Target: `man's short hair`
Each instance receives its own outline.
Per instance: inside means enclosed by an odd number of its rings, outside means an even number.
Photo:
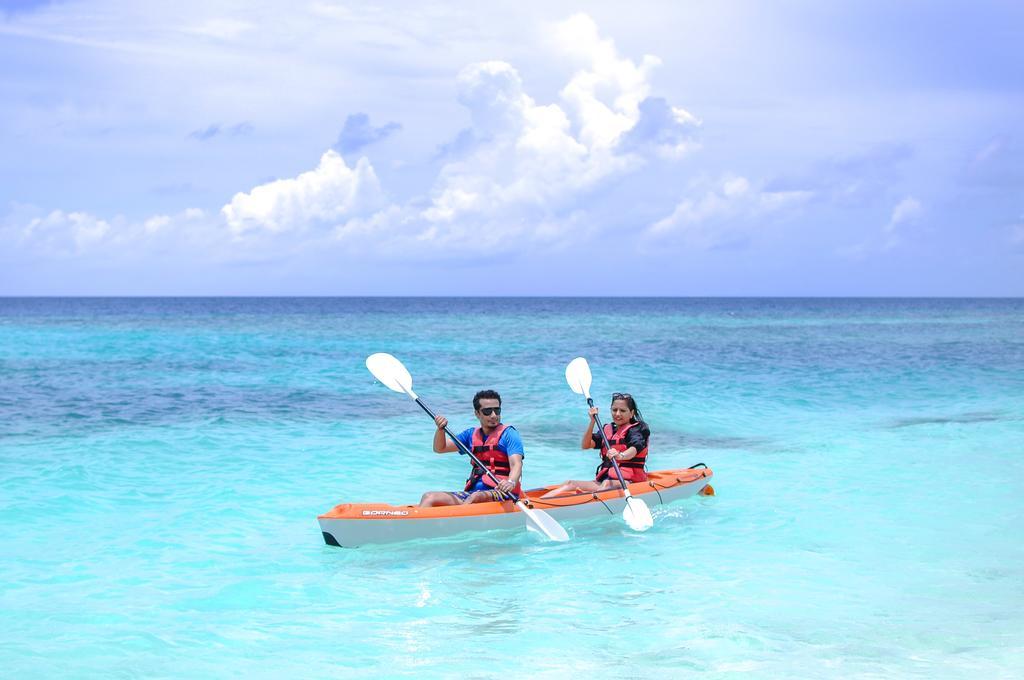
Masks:
[[[480,399],[496,399],[501,405],[501,398],[498,392],[488,389],[479,391],[474,395],[473,400],[474,411],[479,411],[480,407]]]

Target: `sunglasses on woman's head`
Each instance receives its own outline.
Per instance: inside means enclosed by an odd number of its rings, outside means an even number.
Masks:
[[[627,393],[621,393],[617,392],[612,394],[612,400],[627,399],[632,399],[631,394]]]
[[[483,408],[480,408],[479,411],[482,415],[487,416],[494,414],[501,415],[501,407],[487,407]]]

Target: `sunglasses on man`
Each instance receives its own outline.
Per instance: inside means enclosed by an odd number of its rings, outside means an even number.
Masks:
[[[494,414],[501,415],[501,407],[486,407],[478,410],[482,415],[487,416]]]

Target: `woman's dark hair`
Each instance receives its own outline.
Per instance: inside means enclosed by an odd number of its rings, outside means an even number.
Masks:
[[[638,407],[636,402],[632,395],[628,393],[621,393],[617,392],[612,394],[612,402],[619,400],[625,401],[627,405],[634,413],[629,422],[640,423],[643,428],[649,431],[649,428],[644,420],[641,412]]]
[[[496,399],[501,405],[501,398],[498,392],[488,389],[479,391],[474,395],[473,400],[474,411],[479,411],[480,407],[480,399]]]

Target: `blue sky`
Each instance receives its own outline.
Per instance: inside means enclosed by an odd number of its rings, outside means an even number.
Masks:
[[[462,4],[232,1],[16,0],[0,11],[0,295],[337,295],[1024,295],[1024,7],[1017,3],[494,2],[475,9]]]

